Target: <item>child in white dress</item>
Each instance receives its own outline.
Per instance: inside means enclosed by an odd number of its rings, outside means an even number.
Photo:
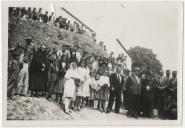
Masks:
[[[106,112],[106,102],[108,101],[108,97],[110,84],[109,80],[108,73],[104,71],[103,73],[102,71],[102,75],[100,75],[99,83],[100,87],[100,111],[102,112]]]
[[[99,74],[97,74],[95,75],[95,79],[94,92],[94,109],[98,109],[98,102],[100,98],[100,94],[99,89],[100,89],[99,82],[100,77]]]
[[[82,99],[83,95],[83,90],[84,82],[86,79],[87,69],[86,71],[85,65],[85,61],[81,61],[80,64],[80,65],[77,70],[78,72],[78,74],[81,79],[80,83],[79,84],[76,88],[76,95],[75,106],[75,110],[76,108],[78,112],[80,109]]]
[[[95,91],[95,72],[90,72],[90,95],[89,100],[90,104],[89,105],[91,109],[94,109],[94,105]]]
[[[74,98],[75,94],[75,88],[76,90],[75,84],[75,80],[80,79],[79,75],[77,71],[77,64],[74,62],[73,61],[70,65],[70,69],[68,69],[65,75],[66,83],[65,81],[64,88],[64,97],[65,111],[68,115],[70,111],[69,110],[69,105],[73,98]]]

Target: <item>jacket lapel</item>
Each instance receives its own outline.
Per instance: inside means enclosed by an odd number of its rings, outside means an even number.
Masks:
[[[138,86],[139,84],[135,76],[132,74],[132,78],[135,82],[135,84],[136,82]]]

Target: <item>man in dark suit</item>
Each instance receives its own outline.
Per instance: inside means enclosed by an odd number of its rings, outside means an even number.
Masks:
[[[127,116],[129,117],[133,117],[138,118],[140,106],[140,102],[141,88],[141,81],[139,77],[138,76],[140,72],[140,68],[139,67],[135,67],[133,70],[133,72],[128,78],[126,83],[126,87],[128,96],[128,111]]]
[[[110,77],[110,92],[109,101],[107,109],[107,113],[111,112],[114,100],[115,96],[116,97],[115,110],[116,113],[119,113],[121,102],[121,92],[123,87],[124,81],[124,79],[122,75],[121,74],[122,66],[120,65],[118,65],[116,69],[116,73],[111,74]]]

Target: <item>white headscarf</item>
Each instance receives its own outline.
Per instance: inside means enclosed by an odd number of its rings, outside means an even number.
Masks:
[[[74,62],[73,61],[70,65],[70,70],[76,70],[77,68],[77,64]],[[75,63],[76,67],[74,68],[73,66]]]

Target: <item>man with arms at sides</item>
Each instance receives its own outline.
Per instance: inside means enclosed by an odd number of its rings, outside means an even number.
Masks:
[[[110,75],[110,90],[109,101],[107,109],[107,113],[111,112],[115,96],[116,98],[115,109],[115,113],[119,113],[121,102],[121,92],[123,87],[124,81],[124,79],[122,75],[121,74],[122,67],[121,65],[117,65],[116,70],[116,72]]]
[[[128,78],[130,74],[130,70],[129,69],[125,69],[124,72],[125,76],[124,74],[124,78],[123,91],[123,105],[126,110],[128,106],[128,100],[127,96],[126,83]]]
[[[170,70],[166,70],[166,76],[162,79],[160,89],[159,87],[160,91],[160,97],[158,115],[159,113],[159,118],[165,119],[166,117],[167,119],[167,106],[168,102],[167,104],[168,94],[168,90],[170,83],[170,76],[171,72]]]
[[[128,111],[127,116],[129,117],[133,117],[138,118],[140,106],[140,102],[141,90],[141,81],[139,77],[138,76],[140,72],[140,68],[139,67],[135,67],[134,69],[133,67],[133,71],[132,73],[128,78],[126,83],[126,87],[128,98]]]

